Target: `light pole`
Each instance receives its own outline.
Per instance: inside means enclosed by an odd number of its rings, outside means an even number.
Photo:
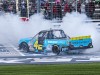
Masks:
[[[18,4],[18,0],[16,0],[16,9],[17,15],[19,11]]]

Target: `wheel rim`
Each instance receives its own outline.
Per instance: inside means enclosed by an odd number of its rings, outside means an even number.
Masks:
[[[59,46],[54,46],[52,49],[53,53],[57,54],[57,56],[60,52],[59,48],[57,47]]]
[[[24,44],[22,46],[23,51],[28,52],[29,51],[27,46],[28,45]]]

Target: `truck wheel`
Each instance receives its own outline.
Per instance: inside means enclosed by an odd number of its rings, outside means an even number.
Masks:
[[[29,52],[29,48],[27,44],[28,43],[22,43],[21,46],[21,50],[22,48],[24,52]]]
[[[55,44],[52,48],[52,52],[58,55],[60,54],[60,50],[58,46],[56,45]]]
[[[72,46],[71,44],[68,48],[69,50],[73,50],[74,48],[73,44]]]
[[[89,48],[93,48],[93,46],[91,42],[88,46]]]

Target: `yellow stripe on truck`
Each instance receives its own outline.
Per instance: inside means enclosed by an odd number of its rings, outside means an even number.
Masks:
[[[78,40],[91,38],[91,36],[89,35],[87,36],[83,36],[73,37],[69,39],[71,40]]]

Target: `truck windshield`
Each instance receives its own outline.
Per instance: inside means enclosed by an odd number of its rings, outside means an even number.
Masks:
[[[53,38],[55,39],[60,38],[66,38],[66,36],[64,32],[65,31],[59,30],[54,30],[52,34],[53,34]]]

